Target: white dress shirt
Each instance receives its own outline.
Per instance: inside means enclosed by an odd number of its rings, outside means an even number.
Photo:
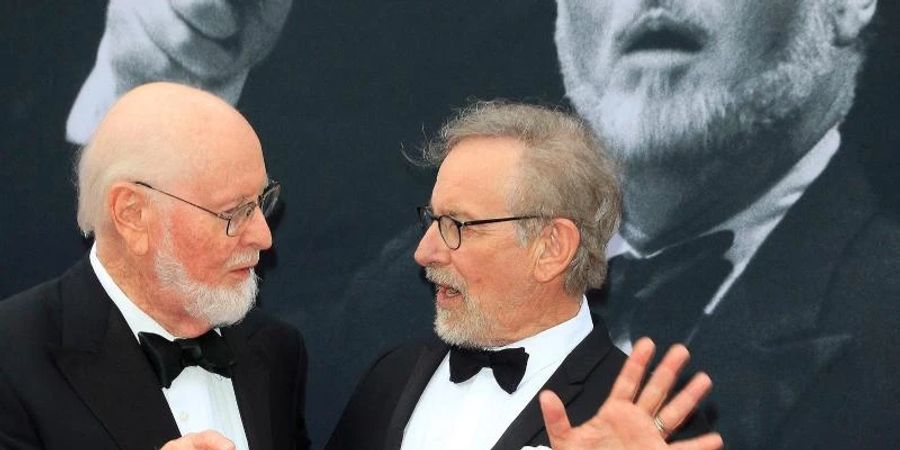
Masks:
[[[459,384],[450,381],[449,354],[442,360],[422,394],[405,429],[401,450],[419,450],[464,449],[468,450],[489,449],[496,443],[508,427],[562,363],[565,358],[591,331],[593,326],[586,299],[582,299],[580,308],[575,317],[535,335],[497,349],[524,347],[529,356],[525,373],[516,391],[510,394],[499,387],[490,368],[484,368],[472,378]]]
[[[214,374],[196,366],[191,366],[184,369],[168,388],[161,388],[181,434],[212,430],[219,432],[233,442],[237,450],[249,450],[244,428],[241,419],[231,379]],[[103,288],[124,317],[136,340],[138,332],[151,332],[172,340],[176,339],[153,319],[135,305],[117,285],[98,258],[95,244],[91,249],[89,258],[93,269]]]
[[[752,204],[704,234],[727,230],[734,232],[734,242],[724,256],[732,265],[732,269],[703,310],[705,315],[712,315],[728,291],[745,269],[760,246],[810,185],[823,171],[840,146],[840,133],[836,127],[829,130],[812,149],[808,152],[789,170],[787,174]],[[610,256],[627,252],[639,258],[650,257],[665,251],[665,248],[651,254],[642,255],[621,239],[616,241],[617,249]],[[631,337],[626,334],[618,338],[614,344],[626,353],[631,353]]]

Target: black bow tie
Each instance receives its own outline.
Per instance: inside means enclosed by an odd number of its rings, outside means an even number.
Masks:
[[[599,294],[601,301],[608,302],[611,332],[616,338],[623,330],[629,330],[632,340],[646,335],[652,337],[659,348],[666,348],[676,342],[689,342],[703,313],[704,308],[732,269],[732,264],[724,258],[724,253],[732,246],[734,235],[731,231],[721,231],[694,239],[665,250],[650,258],[639,259],[629,256],[621,255],[610,260],[607,284]],[[589,294],[589,301],[598,298]]]
[[[515,392],[524,375],[529,355],[525,352],[524,348],[513,348],[495,351],[470,349],[453,346],[450,351],[450,380],[455,383],[461,383],[471,378],[483,368],[488,366],[492,369],[496,381],[503,390],[511,394]]]
[[[185,367],[198,366],[210,372],[231,378],[231,366],[235,365],[235,360],[230,349],[224,339],[214,329],[196,338],[169,340],[154,333],[142,332],[138,333],[140,344],[158,377],[161,386],[168,389]]]

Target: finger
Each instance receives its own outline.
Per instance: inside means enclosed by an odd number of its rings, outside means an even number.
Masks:
[[[552,448],[558,448],[560,440],[571,430],[571,425],[562,402],[557,395],[550,391],[546,390],[539,394],[539,401],[545,426]]]
[[[281,32],[287,19],[292,4],[292,0],[259,0],[254,2],[244,2],[241,12],[244,25],[241,35],[242,47],[241,62],[247,64],[254,64],[262,59],[271,51]]]
[[[717,433],[708,433],[697,437],[672,443],[668,447],[673,450],[716,450],[724,448],[724,442],[721,436]]]
[[[181,19],[206,36],[215,39],[226,39],[237,34],[240,30],[239,24],[240,20],[238,10],[227,0],[170,0],[172,8]]]
[[[259,24],[272,32],[278,33],[281,29],[287,17],[293,0],[263,0],[258,3],[255,9],[251,6],[247,15],[259,19]]]
[[[190,73],[205,80],[213,79],[218,80],[225,79],[244,69],[244,67],[234,67],[239,49],[224,47],[222,42],[203,35],[193,28],[178,15],[168,1],[122,0],[132,3],[131,7],[137,15],[140,23],[149,40],[158,47],[171,59]]]
[[[670,432],[678,428],[697,407],[702,400],[708,395],[712,388],[712,382],[710,378],[707,374],[701,372],[695,375],[687,385],[681,390],[659,411],[657,415],[662,421]]]
[[[636,403],[639,407],[652,416],[657,412],[669,394],[677,379],[678,375],[690,359],[689,353],[686,347],[680,344],[676,344],[671,346],[660,363],[654,370],[652,375],[646,385],[644,386]]]
[[[648,365],[653,356],[655,347],[651,339],[645,337],[638,340],[634,345],[631,353],[625,362],[611,389],[609,397],[611,399],[625,400],[630,402],[634,400]]]
[[[106,28],[98,50],[98,65],[103,60],[109,64],[109,70],[117,76],[116,84],[126,84],[121,89],[121,93],[137,85],[159,78],[161,74],[166,73],[173,64],[171,60],[163,49],[155,43],[149,34],[139,11],[140,4],[132,0],[111,0],[107,9]],[[100,80],[104,83],[109,83],[104,79]]]
[[[209,430],[203,432],[197,433],[192,436],[192,442],[197,450],[235,450],[235,447],[233,443],[222,435],[214,431]]]

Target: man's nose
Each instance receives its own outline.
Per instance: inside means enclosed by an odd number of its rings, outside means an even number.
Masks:
[[[414,258],[419,265],[423,267],[434,265],[443,265],[449,263],[449,254],[450,250],[444,242],[440,234],[438,222],[433,222],[425,231],[414,254]]]
[[[259,208],[255,208],[254,211],[249,219],[243,234],[242,238],[245,244],[263,250],[269,249],[272,245],[273,240],[271,232],[266,219],[262,212]]]

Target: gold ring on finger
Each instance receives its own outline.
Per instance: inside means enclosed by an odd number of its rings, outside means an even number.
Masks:
[[[663,437],[667,437],[670,433],[670,431],[660,417],[658,415],[653,418],[653,424],[662,435]]]

